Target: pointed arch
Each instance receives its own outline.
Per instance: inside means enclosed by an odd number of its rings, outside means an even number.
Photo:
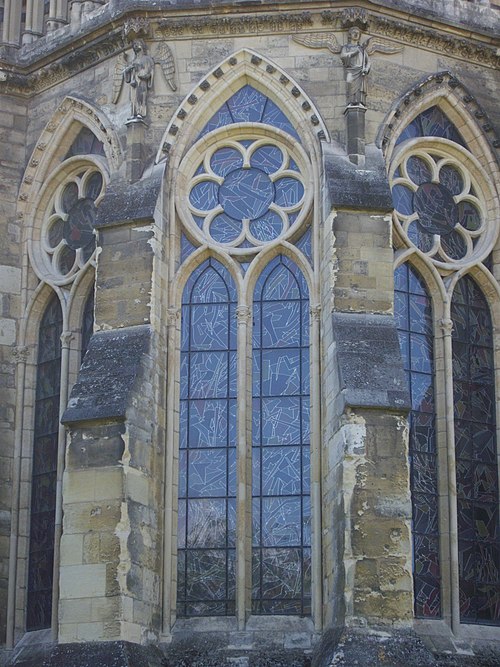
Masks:
[[[184,130],[186,126],[191,129],[195,127],[201,129],[219,107],[223,105],[236,90],[246,84],[250,84],[258,90],[271,98],[276,105],[287,110],[290,120],[301,136],[306,146],[323,141],[329,141],[329,134],[318,110],[305,92],[287,73],[266,57],[249,49],[243,49],[228,57],[206,75],[200,83],[186,96],[174,115],[163,136],[156,158],[156,163],[175,153],[174,162],[180,160],[189,144],[195,137]]]
[[[387,160],[391,159],[398,137],[407,125],[422,112],[436,105],[455,126],[463,138],[468,148],[479,161],[485,170],[490,173],[493,181],[498,174],[498,165],[497,150],[500,143],[486,114],[479,104],[464,85],[448,71],[443,71],[424,78],[400,96],[392,106],[379,130],[376,142],[383,150]]]
[[[45,126],[28,161],[28,165],[23,176],[22,184],[19,195],[20,204],[31,200],[46,178],[47,174],[53,170],[56,165],[63,160],[76,136],[82,128],[88,128],[103,145],[105,157],[111,171],[117,171],[123,160],[123,151],[120,142],[111,122],[99,108],[81,97],[73,96],[66,96]],[[19,210],[24,212],[24,207],[20,206]]]
[[[500,625],[500,608],[497,602],[500,594],[498,553],[500,549],[499,516],[499,489],[494,349],[493,329],[490,308],[477,282],[468,274],[456,282],[451,302],[453,379],[454,393],[454,445],[455,449],[458,529],[458,561],[460,618],[463,623]]]

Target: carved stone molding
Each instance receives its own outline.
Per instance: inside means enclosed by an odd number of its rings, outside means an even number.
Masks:
[[[309,310],[311,318],[311,321],[318,322],[319,322],[321,313],[321,305],[312,305]]]
[[[401,98],[392,112],[377,141],[384,151],[392,139],[396,123],[393,121],[404,113],[404,109],[409,106],[429,90],[440,88],[445,92],[450,87],[462,101],[464,106],[472,116],[476,118],[481,129],[491,146],[498,151],[500,147],[500,140],[496,135],[492,125],[483,109],[475,98],[461,82],[448,71],[441,71],[426,77],[419,82]]]
[[[439,325],[443,333],[443,336],[450,336],[452,335],[453,327],[453,321],[449,318],[443,318],[439,320]]]
[[[29,355],[29,347],[25,346],[19,346],[12,349],[12,357],[15,363],[26,363]]]
[[[150,35],[151,29],[151,24],[149,19],[140,16],[138,17],[131,17],[125,21],[122,30],[123,37],[130,41],[139,37],[146,37]]]
[[[181,309],[179,308],[171,307],[167,309],[167,325],[170,327],[176,327],[180,321],[181,313]]]
[[[464,59],[497,69],[500,65],[500,54],[496,47],[481,42],[444,33],[436,29],[425,28],[420,25],[404,22],[394,18],[380,16],[362,9],[351,8],[339,11],[326,10],[321,13],[321,21],[323,25],[339,30],[355,25],[364,29],[369,28],[370,33],[396,40],[406,45],[411,45],[445,53],[450,56]]]
[[[288,32],[303,29],[312,26],[313,21],[312,14],[308,12],[292,13],[280,12],[275,14],[258,14],[243,16],[219,16],[187,17],[180,19],[167,19],[159,21],[158,26],[159,31],[162,35],[170,37],[191,34],[196,35],[203,34],[228,35],[247,34],[265,32]]]
[[[251,314],[251,309],[245,305],[241,305],[236,308],[236,313],[237,321],[239,325],[245,325],[249,322]]]
[[[27,95],[42,91],[66,79],[83,70],[104,60],[110,56],[122,51],[125,45],[122,35],[118,33],[112,35],[101,41],[75,49],[66,54],[59,59],[28,74],[24,74],[14,71],[1,71],[0,88],[1,92]]]
[[[60,335],[61,343],[63,348],[69,348],[71,343],[74,339],[75,337],[73,332],[69,331],[65,331]]]

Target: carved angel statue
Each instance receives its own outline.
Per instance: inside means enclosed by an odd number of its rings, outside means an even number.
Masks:
[[[135,55],[130,63],[124,53],[120,55],[115,66],[114,76],[113,97],[112,101],[116,105],[124,80],[130,87],[131,119],[144,119],[147,114],[147,98],[148,90],[152,88],[154,79],[155,65],[160,65],[166,80],[171,89],[175,92],[176,86],[174,79],[175,67],[172,52],[166,43],[160,44],[154,58],[148,54],[145,42],[141,39],[135,39],[132,46]]]
[[[366,80],[371,68],[371,62],[369,56],[376,52],[392,54],[402,51],[403,47],[397,46],[378,38],[370,37],[360,44],[361,30],[354,25],[348,32],[347,43],[342,46],[338,44],[336,37],[332,34],[324,35],[313,33],[304,36],[298,35],[293,36],[294,41],[310,48],[327,48],[331,53],[339,54],[344,68],[347,87],[348,105],[357,106],[361,105],[365,106],[366,100],[367,85]]]

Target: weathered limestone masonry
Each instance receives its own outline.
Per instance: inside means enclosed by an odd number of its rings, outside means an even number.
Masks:
[[[4,641],[7,618],[7,587],[9,556],[11,548],[10,535],[11,521],[16,520],[17,509],[12,505],[14,489],[12,484],[14,475],[16,395],[16,376],[23,373],[27,351],[18,346],[18,321],[21,316],[21,278],[23,262],[21,251],[22,221],[16,214],[16,203],[19,185],[25,163],[26,101],[15,96],[4,96],[2,100],[0,115],[0,311],[0,442],[0,570],[0,641]]]
[[[0,664],[78,667],[272,665],[295,667],[475,665],[474,641],[500,651],[499,627],[478,626],[468,634],[452,609],[453,564],[442,558],[443,618],[415,624],[408,416],[410,401],[394,316],[394,260],[397,241],[387,161],[399,133],[421,110],[440,104],[485,166],[497,171],[499,117],[500,14],[497,3],[486,0],[249,0],[50,0],[44,11],[28,0],[24,17],[14,0],[0,2],[4,21],[0,57]],[[252,576],[251,464],[251,411],[240,410],[238,516],[247,531],[225,549],[237,551],[235,612],[226,616],[176,618],[179,472],[181,297],[190,274],[208,258],[230,267],[233,257],[224,243],[199,243],[179,218],[189,194],[184,160],[212,115],[243,85],[252,85],[288,117],[312,169],[303,178],[313,195],[302,229],[312,230],[311,262],[297,251],[302,231],[263,245],[261,268],[276,255],[304,258],[301,270],[309,282],[311,346],[312,473],[312,612],[305,617],[251,614]],[[59,422],[54,555],[51,620],[39,628],[28,627],[29,568],[35,422],[40,321],[52,294],[62,306],[62,333]],[[75,229],[96,239],[96,249],[83,259],[82,245],[69,272],[60,257],[76,231],[62,224],[59,239],[53,219],[78,181],[80,190],[68,210],[94,210],[91,226]],[[250,339],[252,292],[241,291],[246,297],[235,309],[239,341]],[[93,293],[93,331],[82,363],[84,304]],[[249,253],[233,278],[239,290],[259,262]],[[233,122],[253,137],[286,135],[279,129]],[[342,54],[347,44],[365,61],[362,80]],[[467,652],[467,658],[435,656],[427,647]],[[97,170],[102,183],[90,197],[87,170]],[[252,391],[239,376],[239,402],[252,403]],[[491,272],[500,280],[499,242],[491,253]],[[497,318],[498,291],[491,281],[486,295]],[[251,341],[246,347],[243,369],[252,367]],[[219,136],[234,139],[236,129],[223,127]],[[439,502],[449,493],[442,475]],[[444,364],[436,349],[437,370]]]

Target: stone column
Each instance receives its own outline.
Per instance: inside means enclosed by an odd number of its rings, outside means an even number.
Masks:
[[[47,31],[49,32],[54,30],[67,23],[68,11],[68,0],[50,0],[49,12],[49,16],[47,20]]]
[[[237,609],[236,609],[238,629],[243,630],[250,611],[249,606],[251,591],[251,540],[251,474],[248,438],[244,397],[247,393],[248,364],[250,363],[245,354],[238,354],[238,379],[237,394],[239,398],[238,405],[237,476],[238,482],[237,505],[237,546],[236,561],[237,583]],[[248,350],[247,338],[249,334],[248,330],[251,314],[250,307],[241,304],[236,311],[238,327],[238,350]]]
[[[2,42],[7,45],[20,46],[21,16],[21,2],[18,0],[5,0],[4,10]]]
[[[22,38],[22,43],[25,44],[31,43],[43,34],[44,4],[42,0],[27,0],[26,9],[26,17],[24,30]]]
[[[458,552],[458,527],[456,473],[455,438],[453,375],[453,360],[452,341],[453,321],[449,316],[441,320],[440,324],[444,341],[444,371],[446,386],[445,394],[446,404],[446,429],[447,433],[446,442],[449,443],[447,448],[448,498],[448,507],[449,525],[448,529],[450,549],[450,587],[451,609],[451,627],[454,634],[458,636],[460,627],[460,613],[459,590],[460,590]]]

